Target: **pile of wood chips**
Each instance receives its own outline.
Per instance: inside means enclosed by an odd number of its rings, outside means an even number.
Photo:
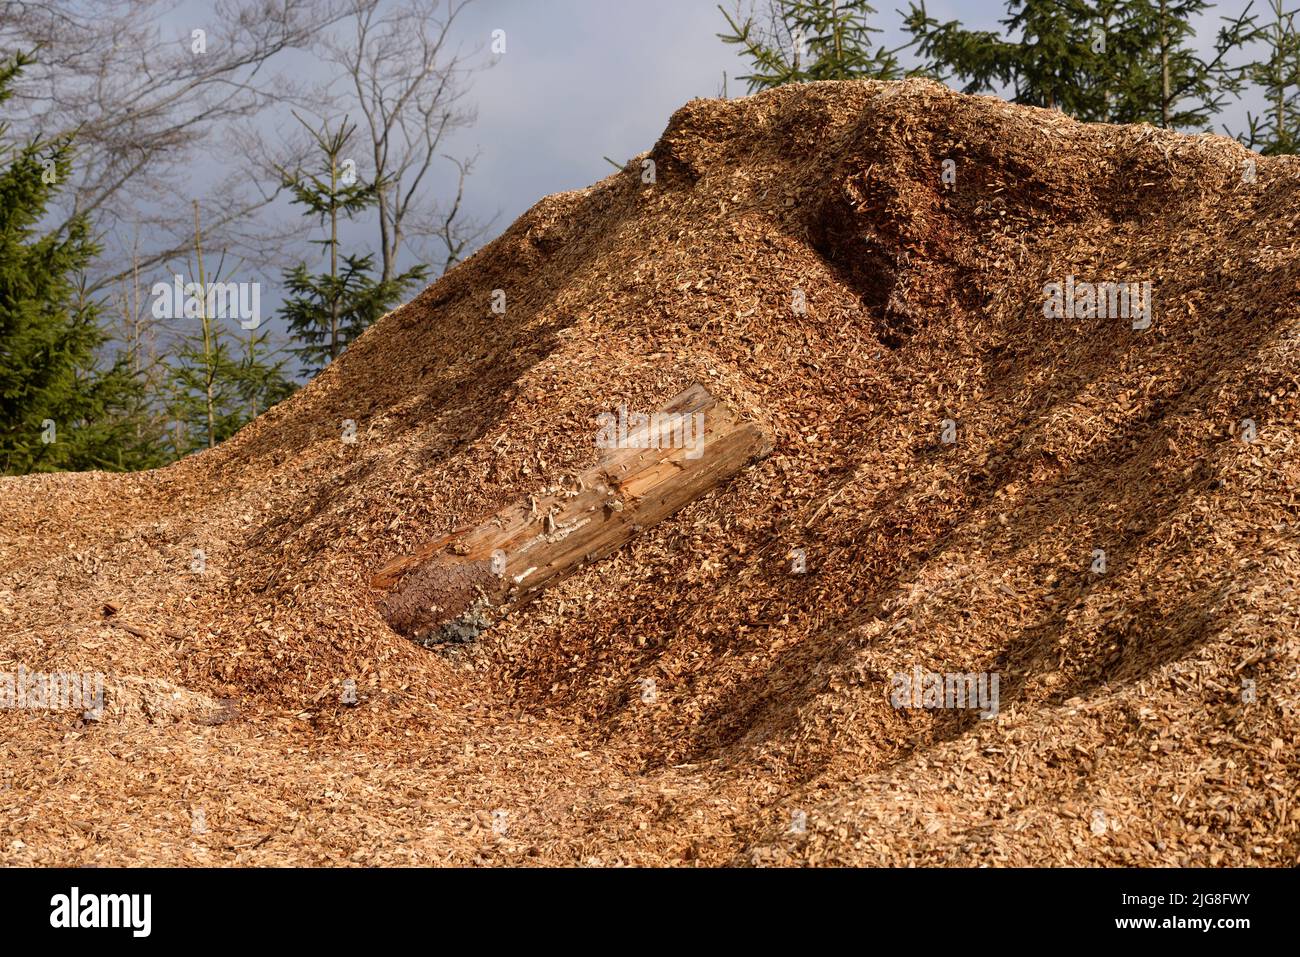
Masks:
[[[592,188],[545,198],[487,248],[378,323],[312,384],[218,448],[155,473],[0,479],[0,674],[103,673],[104,710],[0,710],[0,864],[428,864],[1287,865],[1300,861],[1299,644],[1300,158],[1261,158],[1223,137],[1076,123],[1062,115],[910,81],[809,84],[682,107],[652,151]],[[650,411],[696,382],[774,437],[771,455],[462,644],[426,649],[389,629],[370,579],[391,560],[531,496],[551,494],[597,461],[596,417],[619,406]],[[1047,318],[1044,286],[1074,282],[1152,282],[1153,322],[1142,330],[1124,317]],[[917,673],[997,675],[998,712],[893,706],[895,676]]]

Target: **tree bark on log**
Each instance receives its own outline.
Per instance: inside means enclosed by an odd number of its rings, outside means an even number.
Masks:
[[[699,385],[693,385],[649,417],[625,413],[603,415],[598,445],[606,449],[600,462],[590,470],[499,511],[481,525],[464,527],[385,565],[370,581],[383,594],[384,617],[396,631],[424,645],[472,640],[491,623],[491,616],[531,600],[550,583],[621,548],[639,532],[658,523],[771,451],[771,440],[759,426],[740,417]]]

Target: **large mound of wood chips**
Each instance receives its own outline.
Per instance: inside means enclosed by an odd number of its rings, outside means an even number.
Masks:
[[[1300,399],[1300,159],[1263,159],[1220,137],[1096,125],[912,82],[812,84],[681,108],[653,150],[589,190],[547,197],[492,244],[371,329],[323,376],[220,447],[156,473],[0,479],[0,672],[102,672],[107,700],[98,721],[64,709],[0,711],[0,862],[11,864],[1295,864],[1300,854],[1298,780],[1300,510],[1296,415]],[[697,382],[775,436],[769,457],[462,645],[426,650],[390,631],[367,584],[376,568],[427,541],[561,483],[597,460],[595,417],[620,405],[648,411]],[[1075,281],[1152,282],[1154,315],[1146,330],[1121,317],[1047,318],[1044,285]],[[915,671],[999,675],[999,712],[892,707],[891,676]]]

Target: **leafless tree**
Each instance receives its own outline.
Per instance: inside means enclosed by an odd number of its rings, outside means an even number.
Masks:
[[[271,74],[272,61],[288,51],[305,48],[348,11],[344,0],[221,0],[184,29],[177,28],[173,3],[147,0],[0,0],[0,48],[34,51],[38,62],[25,72],[10,104],[14,131],[20,135],[49,137],[76,132],[74,180],[60,194],[59,216],[87,213],[106,246],[90,278],[91,291],[108,289],[137,273],[161,266],[183,255],[190,241],[183,211],[201,194],[206,209],[217,211],[207,226],[212,242],[235,248],[271,238],[247,228],[250,218],[276,196],[241,168],[246,145],[234,138],[236,120],[252,117],[269,104],[295,96],[295,86]],[[138,232],[150,238],[144,250],[115,249],[113,239]]]
[[[406,0],[394,3],[381,0],[349,0],[349,15],[339,29],[321,37],[322,57],[341,68],[344,78],[329,88],[329,101],[336,110],[357,115],[378,187],[378,248],[382,279],[388,280],[399,271],[398,259],[404,247],[430,241],[439,244],[443,270],[456,262],[482,235],[490,224],[475,224],[464,216],[463,195],[476,157],[455,157],[443,152],[450,135],[475,123],[476,111],[465,103],[470,75],[481,66],[476,54],[453,43],[453,25],[472,0]],[[455,188],[450,197],[439,200],[434,167],[443,160],[453,168]]]

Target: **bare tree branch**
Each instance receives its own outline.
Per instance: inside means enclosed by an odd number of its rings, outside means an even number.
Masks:
[[[447,136],[476,122],[476,112],[464,104],[470,75],[478,68],[460,48],[452,49],[452,30],[458,17],[472,0],[412,0],[396,5],[373,0],[350,0],[352,31],[348,37],[326,35],[321,44],[323,58],[343,69],[350,100],[347,110],[359,116],[368,142],[374,177],[379,189],[378,217],[379,253],[382,280],[389,280],[398,270],[398,259],[410,236],[438,236],[445,246],[444,269],[483,234],[483,229],[463,221],[463,189],[473,161],[448,158],[441,151]],[[439,158],[449,159],[457,174],[457,197],[440,212],[432,182],[434,166]]]
[[[49,139],[75,132],[77,151],[70,187],[60,193],[55,227],[81,213],[89,216],[98,236],[125,235],[137,229],[150,240],[128,267],[108,246],[91,269],[90,292],[105,290],[137,270],[148,270],[176,258],[190,246],[183,211],[200,195],[205,208],[222,211],[207,224],[209,241],[217,247],[236,244],[233,230],[273,199],[247,175],[221,175],[244,163],[239,146],[228,139],[233,121],[254,116],[269,105],[296,95],[295,85],[270,74],[269,65],[285,52],[308,47],[322,30],[339,21],[349,10],[342,0],[220,0],[194,29],[204,31],[201,45],[193,33],[172,33],[159,26],[174,6],[157,0],[0,0],[0,47],[36,51],[37,63],[21,77],[10,104],[14,131],[23,137]]]

